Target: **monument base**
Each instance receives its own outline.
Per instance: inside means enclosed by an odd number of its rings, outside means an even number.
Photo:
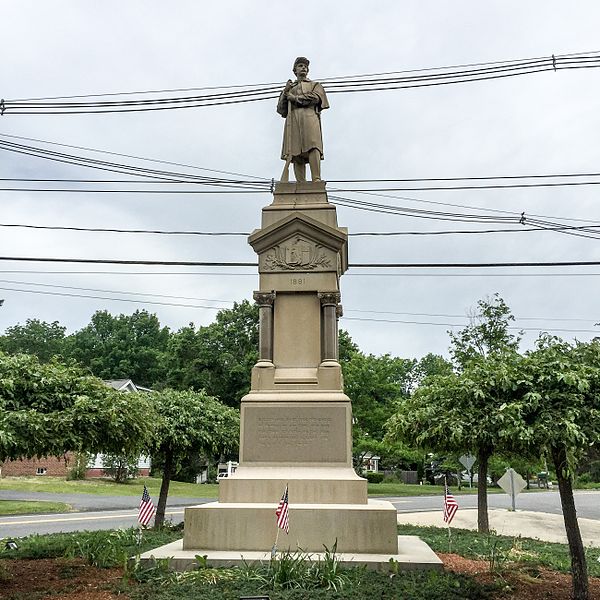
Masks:
[[[241,465],[232,477],[220,481],[219,488],[219,502],[224,503],[271,503],[280,496],[288,485],[289,495],[295,504],[367,504],[367,481],[357,475],[352,467],[267,467]]]
[[[357,553],[336,553],[336,558],[340,565],[347,567],[355,567],[364,566],[370,569],[385,571],[389,570],[393,559],[395,568],[402,570],[443,570],[443,563],[425,542],[415,536],[397,536],[397,550],[393,553],[375,554]],[[169,559],[170,567],[174,570],[179,571],[194,570],[198,565],[195,555],[206,556],[209,565],[213,567],[222,567],[243,566],[255,563],[268,563],[271,559],[271,551],[223,551],[204,549],[183,550],[182,539],[141,554],[140,561],[150,564],[160,559]],[[324,552],[310,552],[309,560],[316,562],[324,559]]]
[[[289,534],[279,533],[278,549],[284,550],[300,548],[307,552],[321,552],[326,545],[330,549],[337,543],[338,552],[389,554],[397,554],[396,524],[397,518],[396,509],[389,501],[369,500],[367,504],[289,504],[290,520]],[[277,504],[269,503],[228,503],[214,502],[185,509],[183,546],[184,550],[193,549],[248,551],[270,551],[277,534],[275,511]]]

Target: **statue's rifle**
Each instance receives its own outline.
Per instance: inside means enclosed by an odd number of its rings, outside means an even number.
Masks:
[[[281,181],[286,183],[289,182],[289,168],[292,160],[291,147],[291,121],[289,118],[291,114],[291,102],[288,98],[287,105],[287,112],[285,126],[285,146],[288,151],[285,158],[285,163],[283,171],[281,178]]]

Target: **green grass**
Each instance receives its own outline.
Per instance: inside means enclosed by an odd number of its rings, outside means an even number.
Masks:
[[[67,481],[63,478],[55,477],[5,477],[0,480],[0,490],[11,490],[27,492],[76,493],[112,496],[141,496],[145,483],[152,497],[158,497],[161,483],[161,478],[137,478],[121,485],[107,479],[93,479],[78,481]],[[169,490],[169,497],[205,497],[210,498],[218,496],[218,484],[195,484],[172,481]]]
[[[492,534],[488,535],[469,530],[451,528],[451,552],[465,557],[485,560],[489,562],[493,559],[499,567],[503,564],[516,564],[534,569],[540,566],[562,572],[570,572],[570,558],[568,546],[564,544],[544,542],[527,538],[517,538]],[[416,535],[426,542],[435,552],[448,553],[449,549],[448,533],[446,528],[426,527],[407,525],[398,525],[398,532],[402,535]],[[586,548],[586,554],[589,576],[600,577],[600,548]]]
[[[68,512],[72,509],[70,505],[60,502],[32,501],[24,501],[0,500],[0,515],[22,515],[38,513],[63,513]]]
[[[241,578],[219,577],[219,570],[224,574],[234,569],[214,569],[217,580],[213,582],[191,578],[180,581],[166,580],[139,585],[121,583],[120,590],[126,592],[132,600],[237,600],[243,596],[267,596],[272,600],[348,600],[367,599],[390,600],[483,600],[490,597],[491,586],[483,586],[471,578],[453,573],[439,572],[402,572],[391,578],[388,574],[351,568],[346,571],[351,579],[350,583],[338,590],[321,588],[292,587],[291,589],[271,589],[259,581]]]
[[[16,539],[18,550],[5,550],[4,545],[0,545],[0,559],[34,559],[82,557],[91,564],[102,567],[122,566],[125,559],[137,553],[142,553],[180,538],[182,534],[180,527],[166,527],[157,531],[151,530],[143,531],[141,539],[138,539],[138,531],[134,528],[119,530],[84,531],[80,532],[38,535],[36,534]]]
[[[443,486],[437,485],[425,485],[407,484],[396,482],[386,483],[368,484],[368,492],[369,496],[414,496],[437,495],[443,495]],[[461,487],[460,493],[456,487],[451,487],[453,493],[458,494],[477,494],[477,488]],[[488,493],[505,493],[499,488],[488,488]]]

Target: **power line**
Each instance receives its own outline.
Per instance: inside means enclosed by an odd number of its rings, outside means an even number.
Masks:
[[[84,275],[89,276],[106,275],[113,276],[117,275],[132,276],[192,276],[221,277],[237,276],[244,277],[258,277],[256,272],[201,271],[104,271],[90,270],[80,271],[70,270],[66,271],[50,270],[36,270],[7,269],[0,270],[0,274],[25,274],[48,275]],[[346,273],[344,277],[401,277],[405,278],[416,277],[457,278],[481,277],[504,278],[517,278],[522,277],[530,279],[540,277],[546,278],[559,277],[600,277],[600,272],[584,273],[561,272],[533,273],[504,273],[492,272],[470,273],[435,273],[431,272],[419,273],[384,272],[366,273],[355,272],[357,273]]]
[[[215,310],[222,310],[222,307],[218,307],[201,305],[196,305],[180,303],[130,299],[114,297],[103,296],[84,294],[79,294],[63,292],[42,291],[5,287],[0,287],[0,290],[24,293],[46,295],[66,297],[85,298],[116,301],[166,306],[184,307],[189,308]]]
[[[454,69],[425,71],[412,75],[379,76],[372,74],[357,76],[347,76],[327,79],[327,91],[331,94],[405,89],[482,81],[559,70],[594,68],[600,66],[600,58],[597,52],[544,57]],[[3,114],[88,114],[166,110],[184,108],[194,108],[268,100],[277,98],[282,85],[268,85],[240,86],[216,88],[210,93],[174,97],[170,96],[138,99],[96,100],[85,101],[80,98],[71,98],[65,102],[58,99],[20,100],[5,100]]]
[[[0,256],[0,261],[70,263],[132,265],[157,266],[196,266],[219,267],[257,267],[259,263],[251,262],[231,261],[227,262],[207,261],[175,261],[108,259],[32,257],[18,257]],[[510,262],[450,263],[446,262],[432,263],[350,263],[349,268],[449,268],[494,268],[517,267],[546,267],[569,266],[600,266],[600,261],[566,261]]]
[[[252,232],[208,231],[179,230],[133,229],[63,226],[59,226],[7,223],[0,223],[0,227],[9,228],[19,228],[39,230],[103,233],[138,234],[150,234],[172,236],[204,236],[209,237],[234,236],[247,237]],[[583,231],[600,229],[600,225],[580,226],[558,225],[550,228],[530,227],[487,229],[459,230],[387,231],[355,232],[350,232],[348,237],[369,237],[424,236],[436,235],[514,233],[556,231],[566,230]]]
[[[218,86],[186,87],[118,92],[99,93],[78,95],[45,97],[12,99],[12,101],[33,101],[82,98],[125,95],[178,92],[212,90],[217,90],[239,88],[281,86],[283,82],[269,82],[257,84],[238,84]],[[369,77],[377,77],[395,75],[403,75],[409,73],[423,73],[435,71],[447,71],[451,69],[461,69],[473,67],[486,67],[500,65],[508,65],[525,61],[534,61],[544,57],[529,57],[522,59],[511,59],[495,61],[468,63],[440,66],[436,67],[416,68],[368,74],[357,74],[342,76],[331,76],[319,79],[322,81],[331,81]],[[598,50],[557,55],[561,57],[574,57],[597,54]]]
[[[247,177],[262,180],[267,178],[255,177],[245,174],[234,172],[212,169],[204,167],[160,159],[144,157],[123,153],[76,145],[62,143],[34,138],[13,135],[2,133],[1,136],[10,138],[68,148],[109,155],[130,158],[137,160],[187,168],[203,171],[231,175],[239,177]]]
[[[229,304],[234,304],[234,300],[211,299],[150,293],[146,292],[135,292],[120,290],[111,290],[54,284],[46,284],[34,282],[0,279],[0,283],[5,283],[50,288],[55,288],[111,294],[128,295],[163,298],[173,300],[205,301]],[[175,303],[155,302],[143,300],[132,300],[125,298],[120,298],[83,294],[62,294],[37,290],[25,290],[17,288],[0,287],[1,290],[12,291],[56,295],[62,295],[76,297],[138,302],[153,304],[173,306],[182,306],[196,308],[210,308],[218,310],[224,309],[224,307],[213,307]],[[469,315],[411,312],[366,310],[346,308],[346,312],[416,316],[463,318],[469,318]],[[585,319],[581,318],[524,317],[515,316],[516,321],[524,321],[585,322],[596,321],[597,317]],[[357,320],[390,322],[440,325],[463,327],[467,324],[454,324],[396,320],[346,317],[347,320]],[[513,327],[513,329],[538,330],[535,328]],[[564,329],[561,331],[573,331]]]
[[[390,323],[403,324],[412,324],[449,327],[465,327],[465,324],[432,322],[424,321],[411,321],[405,320],[385,319],[342,317],[344,320],[353,321],[376,322],[390,324]],[[590,333],[599,334],[600,330],[577,329],[555,328],[539,328],[517,327],[508,327],[508,329],[524,331],[535,331],[539,332],[544,331],[564,332],[573,333]]]
[[[113,163],[50,151],[44,149],[7,142],[8,146],[2,146],[3,142],[0,138],[0,148],[75,165],[138,176],[147,176],[165,181],[164,176],[169,177],[168,181],[187,181],[195,176],[185,173],[150,170],[119,163]],[[397,206],[366,203],[361,201],[342,197],[330,196],[334,202],[351,208],[373,212],[381,212],[387,214],[401,214],[405,216],[413,216],[429,214],[425,212],[416,213],[414,209],[405,209]],[[354,193],[405,200],[412,202],[479,210],[485,212],[510,215],[515,223],[520,222],[522,215],[508,211],[483,207],[474,207],[466,205],[452,203],[431,201],[404,196],[397,196],[373,192],[363,191]],[[63,144],[19,136],[6,136],[15,138],[112,155],[123,156],[140,160],[165,164],[172,164],[202,170],[208,170],[196,166],[118,153],[86,147]],[[200,177],[199,180],[217,184],[224,183],[231,183],[231,180]],[[217,171],[224,173],[247,177],[251,177],[265,184],[273,183],[263,178],[225,171]],[[461,221],[473,220],[474,215],[469,215],[465,217],[464,213],[449,213]],[[595,223],[600,222],[573,218],[563,218],[563,220],[576,222]],[[555,219],[544,215],[531,214],[530,217],[540,217],[546,219]],[[448,216],[448,213],[432,212],[432,219],[441,214]],[[440,220],[452,220],[447,217]]]

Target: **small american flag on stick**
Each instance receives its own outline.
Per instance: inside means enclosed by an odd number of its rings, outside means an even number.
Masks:
[[[288,491],[288,487],[286,484],[286,487],[278,506],[275,513],[277,518],[277,527],[284,530],[288,535],[289,531],[289,514]]]
[[[146,527],[150,522],[154,515],[155,515],[156,509],[151,499],[148,491],[146,486],[144,484],[143,492],[139,508],[138,518],[138,522],[142,525]]]
[[[447,482],[445,482],[444,503],[444,510],[443,519],[445,523],[450,524],[456,513],[458,509],[458,504],[456,500],[450,491],[448,487]]]

